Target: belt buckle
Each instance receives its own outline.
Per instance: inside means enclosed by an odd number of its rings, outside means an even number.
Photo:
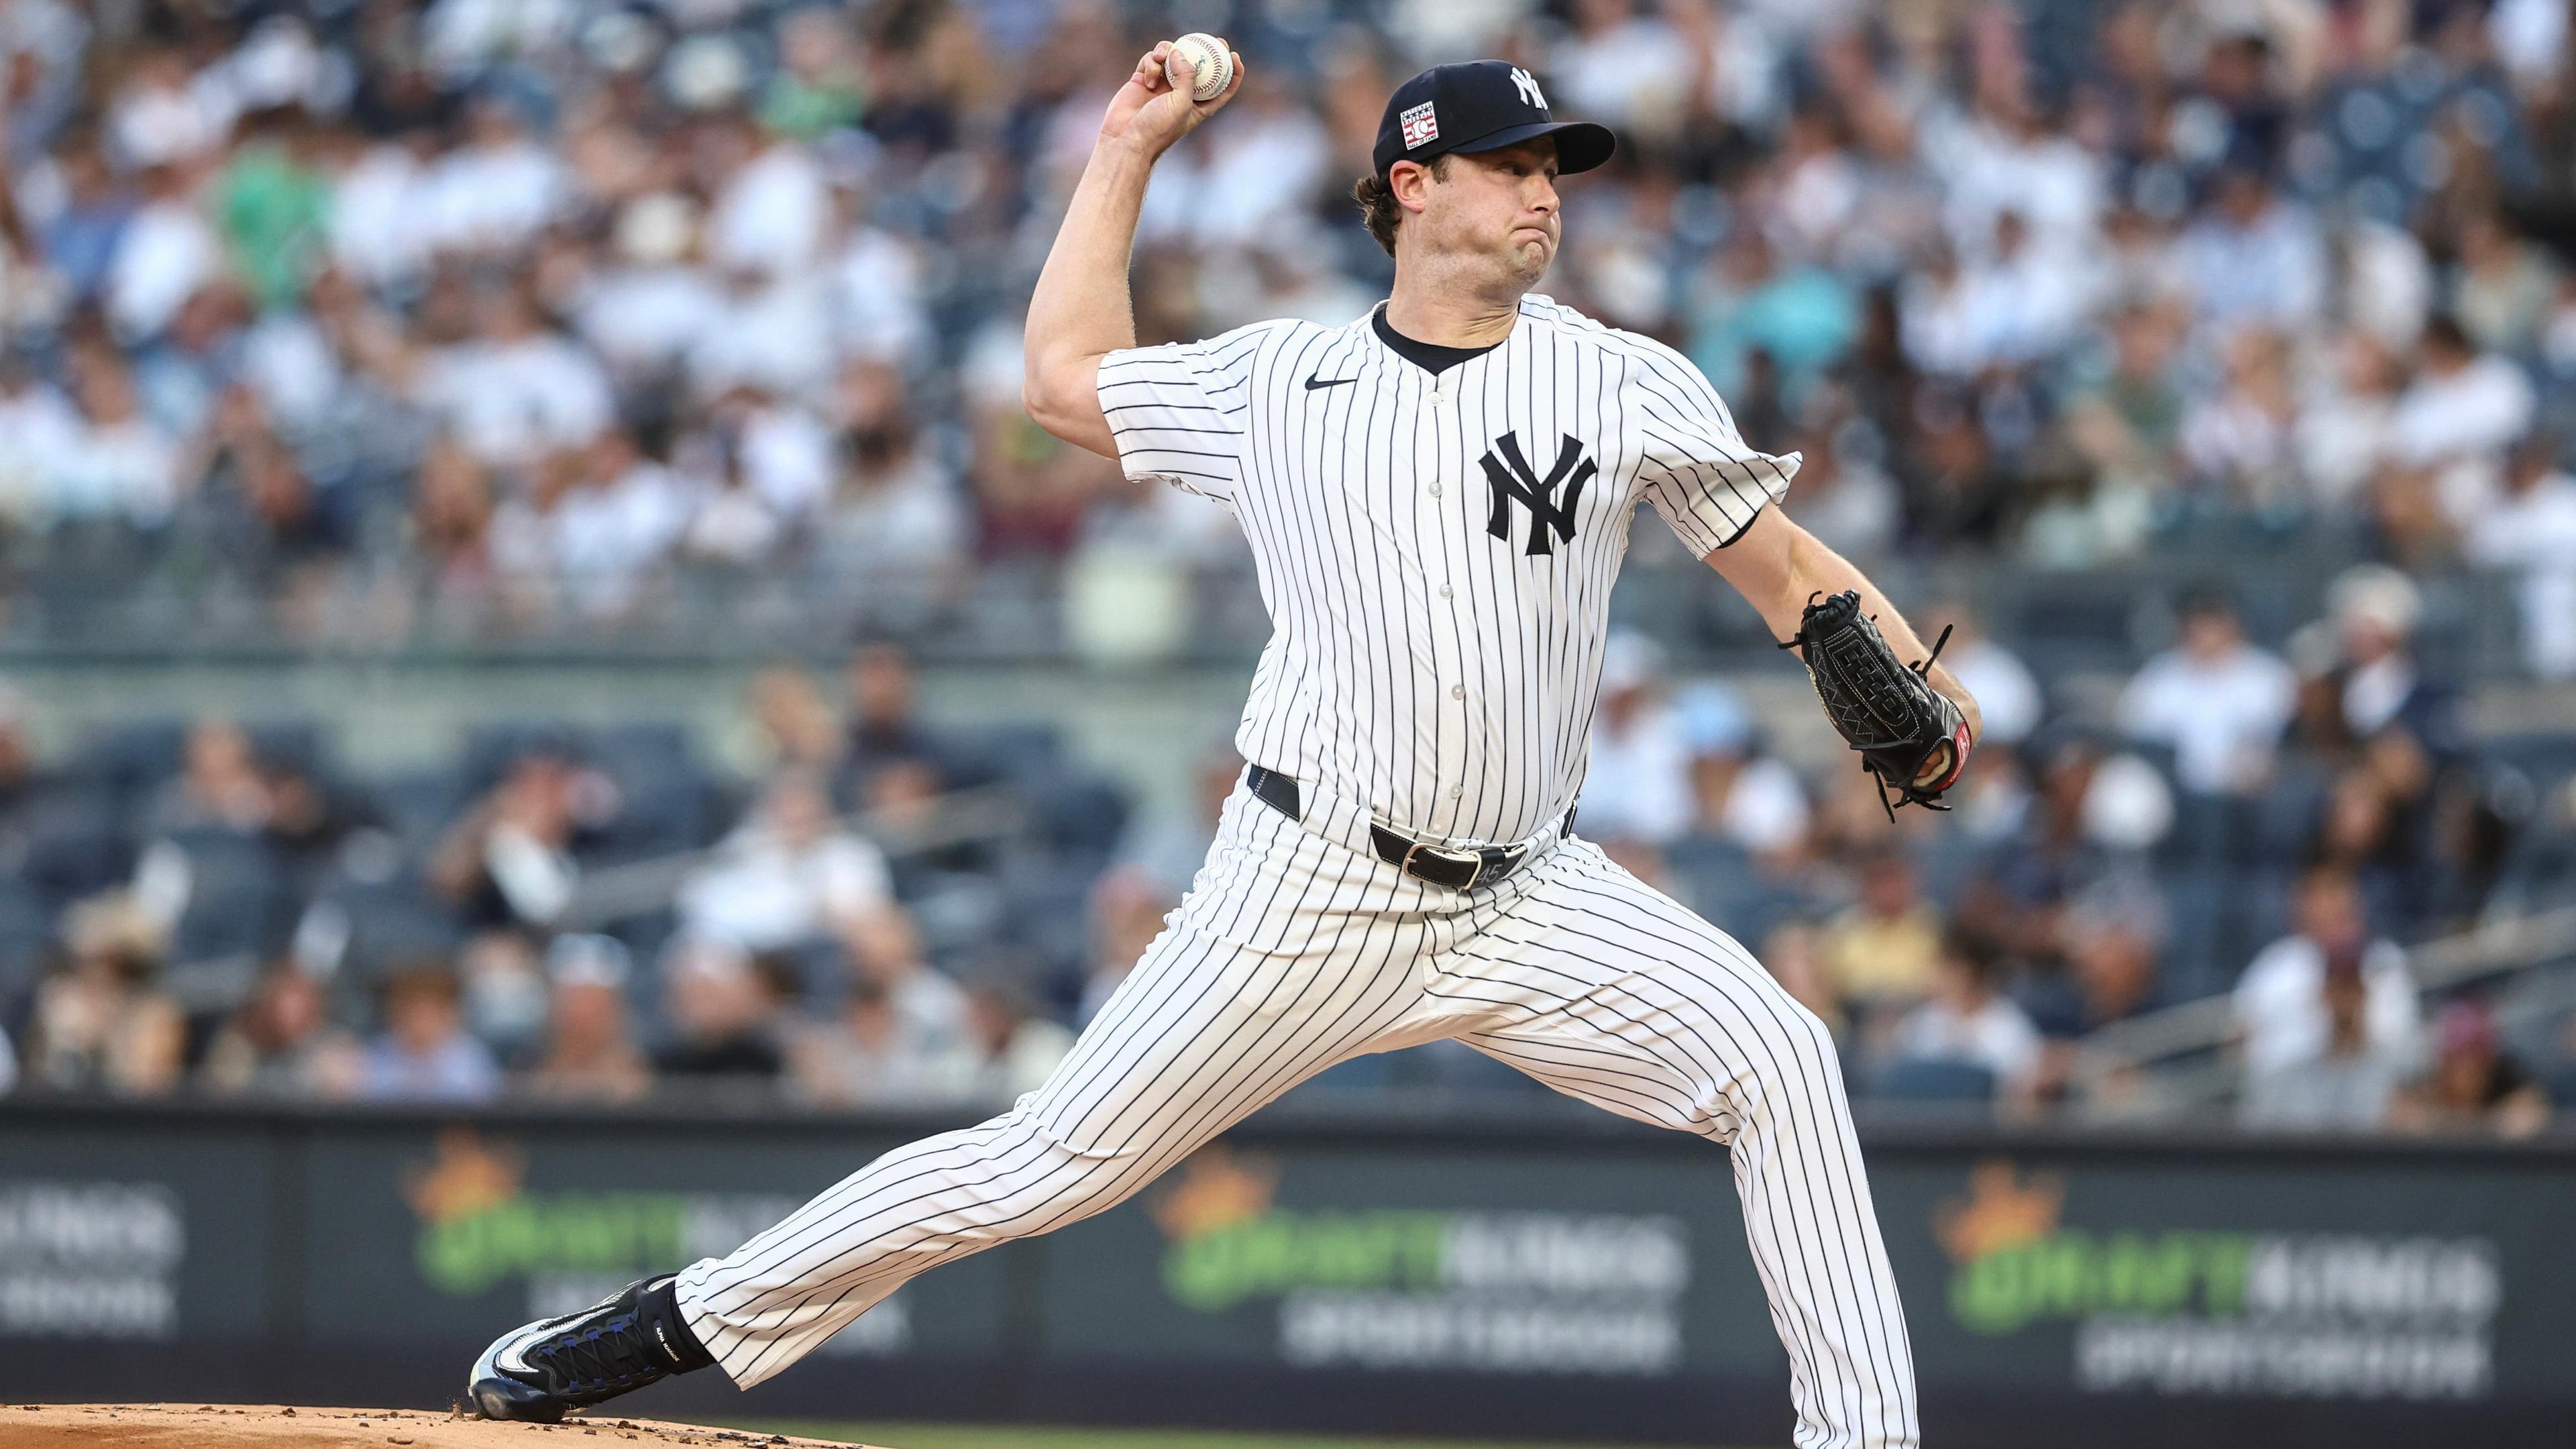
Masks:
[[[1414,869],[1414,859],[1417,854],[1428,851],[1435,857],[1462,864],[1470,864],[1472,868],[1466,882],[1455,888],[1461,890],[1471,890],[1482,877],[1486,863],[1481,853],[1453,851],[1424,841],[1415,840],[1407,849],[1399,867],[1404,872],[1425,880]]]

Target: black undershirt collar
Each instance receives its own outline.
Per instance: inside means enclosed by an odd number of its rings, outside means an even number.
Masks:
[[[1463,348],[1431,344],[1408,337],[1396,331],[1386,320],[1385,309],[1382,304],[1371,313],[1373,328],[1378,338],[1391,350],[1435,376],[1444,371],[1490,351],[1502,344],[1498,342],[1481,347]]]

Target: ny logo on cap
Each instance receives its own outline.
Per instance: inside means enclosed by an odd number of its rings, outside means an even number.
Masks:
[[[1528,508],[1532,517],[1523,556],[1552,555],[1554,541],[1571,542],[1575,529],[1575,516],[1586,486],[1597,471],[1597,462],[1585,457],[1579,440],[1564,435],[1555,463],[1544,479],[1539,478],[1523,454],[1514,432],[1506,431],[1480,461],[1491,487],[1492,499],[1487,528],[1491,537],[1509,542],[1511,503],[1516,500]],[[1555,496],[1562,485],[1563,498]]]
[[[1527,69],[1515,65],[1510,72],[1511,80],[1523,100],[1533,107],[1544,111],[1550,108],[1537,82]]]

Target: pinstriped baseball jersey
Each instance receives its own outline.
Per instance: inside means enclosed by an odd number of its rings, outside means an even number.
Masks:
[[[1207,341],[1112,352],[1099,367],[1098,394],[1129,476],[1156,476],[1229,506],[1249,538],[1274,633],[1261,657],[1236,740],[1244,757],[1371,809],[1404,833],[1454,842],[1509,842],[1535,835],[1571,807],[1582,783],[1611,593],[1637,503],[1651,503],[1695,556],[1726,546],[1788,485],[1800,460],[1748,448],[1715,390],[1673,350],[1533,295],[1504,343],[1435,374],[1390,348],[1369,317],[1336,329],[1296,320],[1256,323]]]

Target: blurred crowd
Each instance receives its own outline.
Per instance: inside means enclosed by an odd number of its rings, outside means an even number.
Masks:
[[[1041,719],[958,723],[923,708],[909,651],[874,639],[852,650],[834,688],[795,664],[753,677],[729,739],[697,739],[675,723],[487,720],[447,759],[373,773],[348,769],[312,720],[126,719],[47,759],[30,743],[23,698],[0,690],[0,1078],[39,1093],[262,1095],[425,1103],[735,1101],[744,1105],[940,1109],[995,1105],[1037,1085],[1125,978],[1196,874],[1245,762],[1212,735],[1175,806],[1144,810]],[[1988,733],[1954,812],[1891,811],[1847,756],[1781,747],[1825,730],[1806,705],[1768,716],[1732,681],[1678,674],[1643,635],[1612,635],[1578,830],[1742,940],[1839,1037],[1855,1092],[1869,1102],[2135,1121],[2205,1109],[2154,1072],[2085,1070],[2099,1035],[2186,1001],[2227,998],[2242,1117],[2259,1126],[2536,1129],[2576,1093],[2576,1005],[2548,972],[2428,994],[2411,969],[2410,950],[2483,921],[2576,906],[2576,731],[2466,742],[2452,700],[2414,674],[2401,574],[2365,565],[2301,644],[2328,667],[2304,670],[2246,641],[2222,593],[2182,599],[2177,640],[2124,688],[2125,732],[2092,728],[2056,710],[2012,651],[1968,626],[1945,653],[1985,703]],[[1335,1067],[1312,1091],[1537,1092],[1531,1082],[1447,1043]]]
[[[16,695],[1,708],[0,1040],[23,1090],[149,1096],[179,1091],[442,1103],[736,1097],[748,1103],[931,1108],[1005,1100],[1039,1083],[1066,1050],[1112,955],[1121,973],[1159,926],[1169,889],[1114,871],[1129,815],[1119,792],[1063,757],[1049,728],[941,729],[916,712],[910,657],[873,643],[850,658],[841,706],[797,668],[761,673],[742,707],[744,774],[712,766],[676,724],[629,723],[582,730],[547,721],[499,721],[475,731],[454,761],[369,777],[347,770],[312,722],[129,721],[58,762],[35,757]]]
[[[316,641],[654,630],[714,616],[742,639],[785,617],[931,636],[976,622],[1007,634],[1060,604],[1077,646],[1151,653],[1195,620],[1259,637],[1239,546],[1219,510],[1143,486],[1037,432],[1018,411],[1019,311],[1109,89],[1172,15],[1081,0],[309,0],[9,0],[0,9],[10,187],[0,199],[0,509],[19,626],[74,631],[85,618]],[[1687,350],[1761,447],[1807,455],[1790,506],[1861,561],[1977,559],[2065,569],[2180,547],[2209,523],[2264,537],[2318,530],[2415,573],[2497,570],[2521,596],[2523,663],[2553,679],[2576,674],[2576,496],[2558,439],[2576,392],[2576,287],[2565,268],[2576,132],[2565,7],[2552,0],[2031,0],[2021,5],[1933,0],[1271,0],[1214,15],[1250,62],[1243,96],[1165,162],[1146,207],[1136,293],[1143,338],[1198,337],[1257,316],[1356,317],[1386,280],[1347,200],[1390,86],[1420,62],[1492,53],[1532,67],[1561,107],[1619,129],[1619,159],[1575,188],[1555,294]],[[1636,567],[1688,568],[1649,546]]]

